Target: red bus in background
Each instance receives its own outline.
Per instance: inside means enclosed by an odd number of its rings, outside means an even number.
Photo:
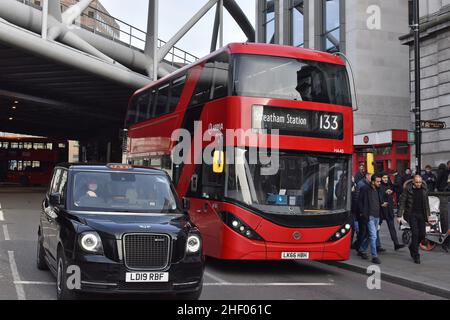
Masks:
[[[0,137],[0,181],[11,183],[17,183],[23,186],[34,185],[45,185],[49,183],[52,176],[52,172],[55,165],[62,162],[67,162],[68,156],[68,141],[34,137]]]
[[[221,259],[276,260],[348,260],[350,248],[350,186],[353,145],[353,113],[349,81],[344,62],[335,55],[294,47],[250,43],[244,44],[231,44],[188,66],[136,92],[131,99],[125,124],[128,129],[127,157],[130,164],[163,168],[171,175],[180,196],[189,200],[189,214],[202,233],[205,255]],[[225,138],[222,156],[226,162],[209,164],[201,161],[203,152],[212,142],[195,139],[196,134],[208,136],[212,132],[221,133]],[[181,152],[186,162],[174,164],[174,154],[182,141],[173,141],[172,134],[176,129],[184,129],[192,135],[191,152]],[[278,170],[263,173],[268,163],[259,160],[264,153],[278,156]],[[227,129],[233,132],[246,131],[249,135],[244,139],[226,136]],[[273,131],[278,139],[278,144],[272,144]]]

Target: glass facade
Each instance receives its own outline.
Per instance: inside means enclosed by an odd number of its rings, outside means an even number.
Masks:
[[[304,0],[290,0],[289,12],[291,21],[291,28],[290,26],[291,34],[291,45],[299,47],[304,47]]]
[[[265,42],[268,43],[275,43],[275,7],[274,0],[265,0],[264,5],[264,21],[263,26],[265,33]]]
[[[324,32],[322,38],[324,51],[331,52],[336,52],[340,51],[340,45],[339,47],[340,39],[340,27],[341,23],[340,18],[340,0],[325,0],[323,4],[323,30]]]

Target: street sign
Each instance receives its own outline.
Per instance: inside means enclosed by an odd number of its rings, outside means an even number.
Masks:
[[[421,128],[428,129],[444,129],[447,127],[445,122],[439,121],[433,121],[429,120],[431,121],[421,121]]]

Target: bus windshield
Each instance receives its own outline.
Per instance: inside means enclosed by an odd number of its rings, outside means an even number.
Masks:
[[[225,197],[268,213],[277,214],[311,214],[341,212],[349,209],[349,200],[348,202],[350,171],[349,164],[350,156],[333,156],[306,154],[298,152],[288,151],[279,153],[279,170],[273,175],[264,175],[264,168],[268,166],[257,161],[252,164],[249,160],[255,158],[249,155],[256,149],[240,148],[235,148],[235,164],[227,165],[226,190]]]
[[[166,213],[179,213],[176,195],[169,181],[165,176],[159,175],[143,174],[119,172],[79,172],[74,175],[73,190],[73,206],[74,210],[84,211],[109,212]]]
[[[285,99],[351,106],[351,96],[348,78],[345,66],[327,63],[289,58],[258,55],[242,55],[234,55],[233,95]]]

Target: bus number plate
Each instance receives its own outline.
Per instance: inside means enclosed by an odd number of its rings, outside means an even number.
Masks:
[[[308,260],[309,258],[309,252],[282,252],[281,258],[284,260]]]

